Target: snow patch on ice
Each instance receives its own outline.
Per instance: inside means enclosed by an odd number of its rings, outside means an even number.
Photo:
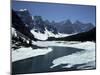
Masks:
[[[86,41],[88,42],[83,42],[76,44],[75,44],[70,45],[72,44],[66,46],[71,47],[72,47],[76,48],[89,50],[94,51],[95,51],[95,43],[94,42]]]
[[[93,42],[88,41],[86,42],[72,41],[38,41],[34,43],[35,45],[43,47],[47,47],[54,46],[67,47],[80,48],[78,49],[82,48],[80,49],[86,49],[91,50],[92,48],[95,49],[95,43]]]
[[[75,65],[80,64],[89,63],[87,62],[95,61],[95,43],[91,42],[83,42],[85,43],[75,44],[71,46],[68,47],[72,47],[77,48],[84,49],[84,53],[83,51],[81,52],[74,53],[70,55],[65,56],[55,59],[52,63],[54,64],[49,68],[53,68],[62,64],[68,64],[66,67],[66,68],[70,68]],[[64,66],[63,68],[65,68]]]
[[[79,69],[92,69],[96,67],[96,65],[95,61],[91,61],[91,62],[85,64],[78,67],[76,68]]]
[[[21,48],[16,50],[12,50],[12,62],[18,61],[19,60],[26,59],[31,57],[35,57],[40,55],[44,55],[52,51],[52,48],[47,48],[37,49],[33,49],[30,47],[28,48]]]
[[[66,65],[68,66],[64,66],[61,68],[71,68],[73,66],[70,64]],[[52,65],[51,69],[53,67]]]

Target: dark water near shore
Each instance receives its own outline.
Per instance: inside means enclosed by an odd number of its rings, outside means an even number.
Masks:
[[[67,69],[61,68],[62,65],[59,66],[51,69],[50,66],[54,65],[52,63],[53,60],[60,57],[69,55],[73,53],[84,51],[84,49],[80,49],[68,47],[52,47],[53,49],[53,51],[45,55],[41,55],[39,56],[33,57],[26,59],[15,62],[12,63],[12,73],[15,74],[31,73],[37,73],[48,72],[63,71],[68,70],[68,71],[72,70],[76,70],[77,64],[76,66],[69,69]]]

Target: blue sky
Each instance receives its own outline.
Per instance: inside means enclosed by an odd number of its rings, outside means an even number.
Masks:
[[[53,21],[53,20],[57,22],[69,19],[73,22],[76,22],[74,21],[78,20],[85,23],[93,23],[95,26],[95,20],[96,14],[95,16],[96,12],[96,8],[95,6],[81,5],[64,4],[59,4],[51,3],[53,4],[49,3],[42,3],[32,2],[18,1],[13,1],[12,4],[12,8],[15,10],[24,9],[28,9],[31,14],[31,15],[35,16],[36,15],[42,16],[44,18],[42,19],[47,19],[51,21]]]

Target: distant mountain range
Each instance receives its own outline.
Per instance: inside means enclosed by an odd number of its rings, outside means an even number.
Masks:
[[[73,23],[72,24],[71,20],[67,20],[59,22],[55,22],[55,21],[50,22],[49,20],[43,20],[42,16],[34,16],[34,18],[26,8],[25,10],[21,10],[17,11],[12,10],[12,27],[18,32],[20,32],[15,34],[17,34],[21,33],[22,34],[29,38],[31,40],[35,40],[33,41],[40,40],[42,39],[37,39],[36,34],[41,34],[39,35],[43,34],[44,37],[46,34],[46,39],[51,40],[76,40],[75,37],[77,37],[77,39],[82,38],[82,39],[79,40],[82,40],[84,35],[86,37],[90,36],[92,36],[90,37],[94,40],[95,39],[91,37],[93,37],[94,37],[95,33],[95,29],[94,32],[90,31],[95,28],[95,27],[96,26],[91,23],[83,23],[79,21],[77,21]],[[59,38],[56,39],[55,37],[51,36],[51,34],[55,35],[59,35],[59,33],[64,34],[62,33],[70,35],[71,33],[71,36],[65,37],[64,38],[61,36],[62,38],[59,39]],[[89,39],[85,38],[84,39],[88,40]],[[92,35],[93,32],[94,35]],[[42,37],[41,35],[40,37]]]
[[[72,34],[73,33],[79,33],[87,31],[95,27],[92,23],[83,23],[79,21],[77,21],[73,23],[72,24],[71,20],[64,20],[66,21],[62,21],[57,23],[53,22],[52,26],[53,24],[59,32],[62,33]]]
[[[92,23],[83,23],[77,20],[76,22],[72,23],[71,20],[67,19],[69,20],[59,21],[61,22],[54,22],[56,21],[50,22],[49,20],[45,20],[45,22],[42,17],[43,16],[32,16],[28,10],[26,9],[24,10],[20,10],[15,12],[18,14],[18,15],[29,29],[33,29],[32,28],[36,29],[37,33],[39,30],[42,34],[43,32],[44,34],[45,28],[49,31],[51,31],[56,34],[59,32],[60,33],[70,34],[74,33],[78,33],[87,31],[95,27]]]

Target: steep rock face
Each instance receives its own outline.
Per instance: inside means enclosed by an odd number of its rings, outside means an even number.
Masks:
[[[56,28],[56,26],[55,28],[53,24],[52,26],[52,23],[47,20],[45,20],[44,23],[46,27],[47,30],[55,34],[58,34],[58,30]]]
[[[24,22],[26,26],[30,29],[32,29],[34,27],[33,18],[30,13],[27,9],[23,9],[23,10],[16,11],[17,15],[20,17],[23,22],[23,24]]]
[[[46,29],[51,32],[55,34],[57,34],[58,33],[56,28],[52,25],[51,24],[48,20],[45,20],[45,22],[41,16],[34,16],[34,30],[35,28],[37,32],[41,31],[39,32],[44,33],[45,32],[45,28]]]
[[[12,26],[12,49],[15,50],[22,47],[23,46],[24,47],[28,47],[32,45],[31,42],[30,38],[21,33],[14,28]]]
[[[44,33],[45,29],[45,26],[44,21],[43,21],[41,16],[34,16],[34,29],[35,29],[39,32]]]
[[[24,24],[23,22],[14,10],[12,10],[12,27],[16,29],[18,31],[24,35],[28,37],[32,40],[36,40],[33,35],[30,31],[28,27],[25,26],[25,22]]]

